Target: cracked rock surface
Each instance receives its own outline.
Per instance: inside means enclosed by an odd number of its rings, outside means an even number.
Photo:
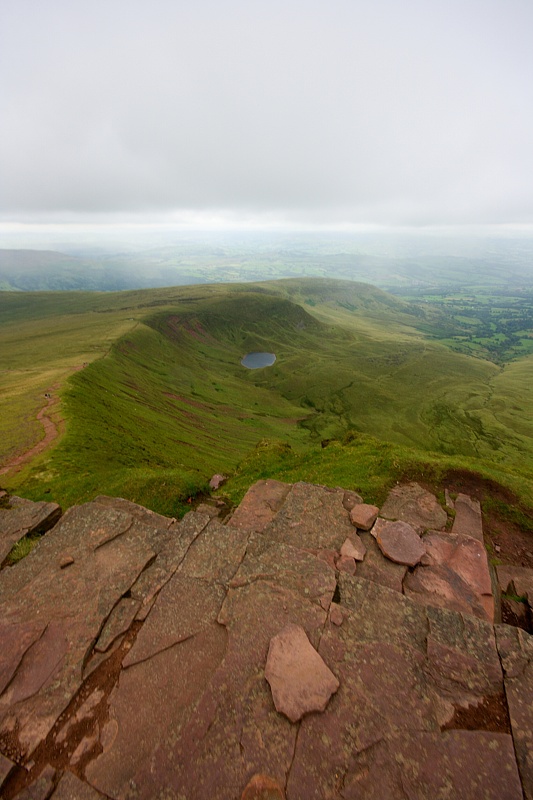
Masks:
[[[352,492],[300,483],[292,485],[266,480],[252,487],[232,517],[223,523],[204,508],[176,522],[127,501],[104,497],[69,510],[23,561],[0,572],[0,797],[7,798],[149,800],[286,798],[290,800],[370,798],[443,798],[533,800],[533,687],[532,680],[533,638],[523,630],[491,623],[492,596],[478,506],[466,496],[457,497],[456,529],[445,531],[446,514],[433,496],[416,486],[398,487],[371,531],[355,531],[352,510],[362,500]],[[380,548],[378,538],[393,518],[414,527],[421,561],[416,566],[394,563]]]

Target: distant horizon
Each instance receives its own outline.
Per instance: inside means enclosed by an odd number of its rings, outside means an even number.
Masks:
[[[279,221],[261,222],[257,220],[249,221],[235,220],[231,222],[221,218],[219,220],[175,221],[133,221],[129,220],[67,221],[0,221],[0,248],[5,248],[2,237],[11,235],[66,234],[72,235],[121,233],[166,232],[173,234],[222,234],[241,233],[260,234],[264,233],[283,234],[347,234],[351,235],[372,234],[395,235],[403,234],[416,235],[431,235],[485,237],[495,235],[533,235],[533,223],[514,222],[492,223],[450,223],[410,225],[404,224],[366,223],[303,223],[297,224]]]

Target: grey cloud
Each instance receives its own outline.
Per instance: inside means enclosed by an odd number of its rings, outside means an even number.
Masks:
[[[101,0],[88,4],[72,0],[7,0],[0,11],[3,137],[0,149],[0,212],[4,219],[93,214],[163,215],[181,211],[277,216],[286,220],[395,223],[522,222],[533,221],[533,108],[530,100],[533,81],[533,57],[529,41],[533,23],[533,7],[528,0],[438,0],[430,3],[419,0],[329,0],[242,1]]]

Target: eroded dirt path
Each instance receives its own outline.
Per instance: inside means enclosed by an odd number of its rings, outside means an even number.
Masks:
[[[57,437],[59,433],[58,427],[51,417],[51,413],[53,409],[59,402],[58,391],[62,384],[62,380],[55,384],[45,393],[46,399],[46,404],[41,408],[37,414],[37,419],[42,423],[44,430],[44,437],[32,447],[26,451],[16,456],[0,468],[0,475],[10,472],[16,472],[20,470],[22,466],[46,449]],[[72,372],[76,372],[83,369],[83,365],[72,367]]]

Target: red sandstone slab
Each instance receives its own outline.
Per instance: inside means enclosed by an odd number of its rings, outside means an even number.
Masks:
[[[52,796],[53,800],[100,800],[103,796],[88,784],[81,780],[70,771],[66,771],[60,781],[55,791]]]
[[[407,566],[395,563],[384,556],[378,546],[372,530],[370,533],[361,533],[360,538],[366,548],[365,559],[357,565],[357,576],[369,580],[392,589],[401,594],[403,580],[407,570]]]
[[[476,705],[488,695],[501,691],[502,677],[491,624],[440,609],[424,609],[394,592],[369,581],[342,576],[339,588],[343,616],[342,625],[328,624],[320,642],[319,652],[340,680],[340,687],[322,714],[305,717],[301,723],[293,763],[287,785],[287,798],[365,797],[405,800],[406,796],[427,799],[446,796],[461,798],[508,797],[518,800],[519,782],[510,735],[460,731],[441,733],[440,728],[453,717],[456,706]],[[343,788],[339,795],[339,777]]]
[[[43,501],[35,502],[12,495],[9,499],[9,507],[0,507],[0,565],[10,551],[13,545],[29,533],[44,533],[52,528],[57,522],[61,515],[61,509],[58,504]]]
[[[318,653],[311,645],[303,628],[290,622],[271,639],[265,669],[265,677],[270,685],[276,710],[289,718],[293,723],[301,719],[304,714],[324,711],[330,698],[338,690],[339,682]]]
[[[424,530],[431,529],[439,529],[445,526],[447,519],[447,515],[438,502],[436,497],[416,483],[412,483],[405,485],[398,485],[391,490],[380,512],[382,517],[392,520],[401,520]]]
[[[128,591],[143,569],[156,554],[149,546],[153,531],[123,512],[106,508],[94,503],[70,509],[32,553],[12,570],[3,570],[0,585],[0,614],[4,620],[24,626],[37,619],[46,629],[25,653],[7,689],[0,698],[0,732],[8,733],[16,725],[21,755],[30,754],[46,735],[81,684],[83,667],[90,649],[107,617],[120,598]],[[65,570],[60,568],[58,555],[67,549],[74,554],[75,562]]]
[[[104,506],[127,512],[140,521],[151,527],[164,530],[168,529],[176,524],[176,519],[167,517],[159,514],[124,498],[117,498],[104,495],[99,495],[93,501]]]
[[[195,578],[222,583],[229,583],[244,555],[250,534],[249,530],[222,525],[217,519],[212,519],[204,530],[197,536],[187,552],[187,556],[180,568],[183,574]]]
[[[419,565],[413,574],[408,574],[404,581],[404,592],[407,597],[424,605],[445,608],[468,615],[473,615],[481,619],[488,620],[493,619],[493,603],[492,598],[487,598],[487,608],[484,602],[484,598],[480,598],[460,576],[446,565],[438,565],[430,567]]]
[[[419,732],[405,733],[385,739],[370,751],[358,754],[354,760],[353,773],[345,780],[342,798],[348,800],[358,800],[363,797],[367,800],[403,800],[407,797],[419,800],[434,800],[438,798],[459,798],[467,800],[520,800],[523,796],[514,755],[512,740],[509,735],[484,731],[469,731],[457,730],[443,733]]]
[[[304,597],[314,602],[321,602],[326,597],[328,607],[333,595],[336,585],[334,573],[327,560],[316,557],[306,551],[278,542],[271,542],[261,534],[251,534],[244,559],[229,584],[230,588],[238,588],[260,580],[273,583],[299,593]]]
[[[366,553],[366,548],[360,537],[356,533],[352,533],[350,537],[347,538],[341,547],[340,552],[341,556],[347,556],[359,561],[363,561]]]
[[[214,621],[218,614],[226,593],[224,588],[217,584],[183,575],[178,570],[163,588],[138,635],[132,648],[123,661],[124,668],[145,660],[166,649],[199,633],[210,621]]]
[[[532,800],[533,796],[533,637],[521,629],[505,625],[496,625],[495,630],[499,653],[501,658],[504,672],[505,691],[508,704],[515,750],[525,796],[526,800]]]
[[[414,567],[420,560],[425,552],[425,547],[419,536],[411,525],[401,521],[396,522],[391,522],[381,527],[376,537],[377,544],[385,556],[396,563]]]
[[[455,512],[455,516],[452,529],[452,533],[460,536],[469,536],[483,543],[483,532],[481,508],[479,501],[473,500],[468,496],[464,494],[458,494],[454,504]]]
[[[274,539],[301,548],[316,551],[324,549],[339,550],[346,538],[352,534],[353,526],[349,518],[349,513],[344,506],[344,492],[306,483],[295,483],[291,489],[282,507],[264,530],[265,534]]]
[[[432,605],[437,605],[493,621],[494,617],[494,603],[487,555],[483,543],[471,537],[457,536],[431,531],[423,537],[426,548],[424,563],[417,566],[413,573],[408,575],[404,583],[404,593],[414,599]]]
[[[142,573],[131,589],[132,597],[140,601],[142,606],[136,618],[144,619],[149,612],[155,596],[168,581],[182,562],[192,543],[205,528],[212,518],[208,515],[196,512],[189,512],[183,518],[178,525],[172,526],[162,542],[156,560],[146,569]],[[157,542],[161,542],[160,536]]]
[[[37,620],[28,619],[20,622],[0,621],[0,694],[4,691],[20,664],[25,653],[42,635],[46,627],[46,622]]]
[[[251,530],[260,531],[265,528],[282,506],[291,488],[291,485],[270,479],[259,481],[250,488],[228,522],[228,526]]]
[[[128,797],[133,780],[136,785],[137,798],[155,798],[163,786],[170,791],[174,782],[169,774],[151,774],[150,765],[158,749],[177,734],[208,686],[212,676],[224,657],[227,641],[226,631],[215,623],[209,623],[200,633],[124,670],[116,687],[109,698],[109,718],[101,734],[103,752],[86,767],[86,777],[90,784],[110,797]],[[181,768],[191,769],[191,764],[181,764]]]
[[[350,520],[356,527],[366,531],[370,529],[376,520],[379,513],[379,508],[376,506],[363,503],[354,506],[350,512]]]
[[[121,598],[119,602],[112,611],[101,633],[95,646],[95,650],[102,653],[106,651],[118,637],[126,632],[133,621],[140,606],[140,601],[130,598]]]

